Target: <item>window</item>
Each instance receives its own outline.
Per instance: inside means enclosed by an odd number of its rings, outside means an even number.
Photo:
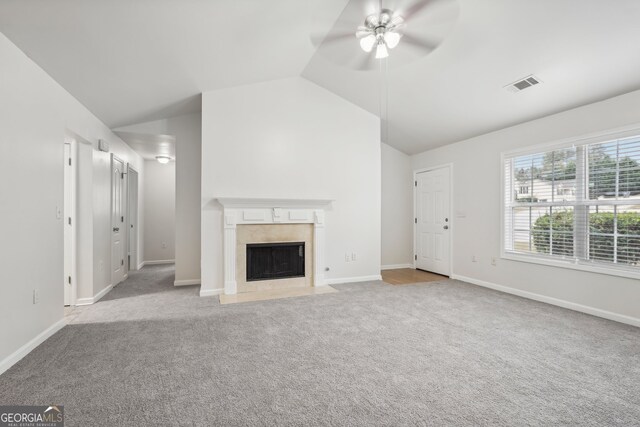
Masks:
[[[524,154],[504,155],[504,252],[507,257],[513,255],[519,259],[566,264],[576,268],[605,269],[625,275],[640,276],[640,136],[604,140]]]

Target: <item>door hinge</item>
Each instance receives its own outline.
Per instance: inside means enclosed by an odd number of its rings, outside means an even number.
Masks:
[[[71,276],[68,276],[68,284],[71,284]]]
[[[123,258],[121,261],[121,265],[124,265],[124,261]]]
[[[68,160],[68,165],[71,166],[72,164],[72,160],[70,157]]]
[[[70,216],[68,219],[68,225],[72,226],[70,225],[72,225],[72,220]]]
[[[417,255],[414,255],[414,260],[418,261],[417,260]]]
[[[121,179],[124,179],[124,173],[121,173]]]
[[[121,222],[124,222],[124,218],[125,217],[121,216]]]
[[[417,181],[414,182],[415,187],[417,187]]]
[[[414,221],[415,224],[417,224],[417,218],[415,218]]]

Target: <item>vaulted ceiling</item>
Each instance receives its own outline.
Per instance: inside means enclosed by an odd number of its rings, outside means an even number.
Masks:
[[[139,0],[0,0],[0,30],[82,103],[112,128],[199,110],[199,94],[204,91],[300,75],[383,118],[383,137],[389,144],[411,154],[640,88],[640,56],[636,43],[640,38],[640,2],[633,0],[455,0],[456,22],[443,38],[439,47],[426,56],[407,59],[393,50],[384,70],[360,71],[334,61],[332,56],[361,56],[356,41],[329,46],[332,34],[344,30],[344,24],[352,19],[354,30],[379,0]],[[508,92],[504,86],[533,73],[543,83],[519,93]],[[436,3],[443,0],[382,0],[385,8],[402,10],[412,3]],[[414,24],[426,29],[438,25],[436,15]]]

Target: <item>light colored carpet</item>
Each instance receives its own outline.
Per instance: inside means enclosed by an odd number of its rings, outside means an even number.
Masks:
[[[172,267],[153,266],[136,273],[93,306],[80,309],[67,326],[0,377],[0,404],[64,404],[68,426],[159,425],[536,425],[638,425],[640,418],[640,329],[450,280],[403,287],[391,286],[380,282],[337,285],[340,293],[222,306],[213,298],[198,298],[197,287],[174,288]]]

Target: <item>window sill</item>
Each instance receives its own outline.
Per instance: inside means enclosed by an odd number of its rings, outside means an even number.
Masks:
[[[589,264],[578,262],[550,259],[510,252],[504,252],[501,257],[502,259],[557,267],[613,276],[635,279],[640,279],[640,271],[634,271],[630,269],[616,268],[610,268],[600,265]]]

